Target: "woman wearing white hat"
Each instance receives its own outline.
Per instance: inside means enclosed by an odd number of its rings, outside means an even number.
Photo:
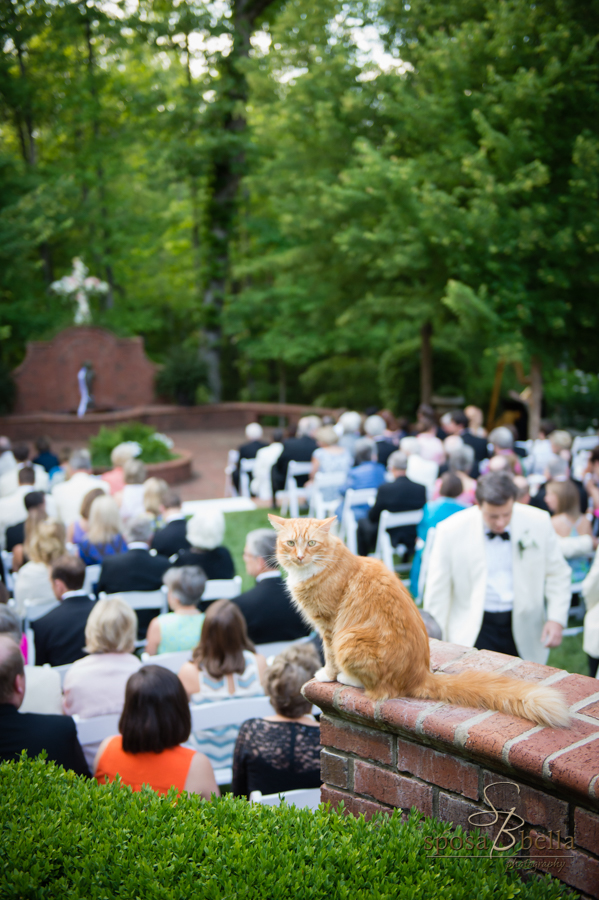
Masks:
[[[173,566],[200,566],[205,573],[208,580],[219,579],[230,579],[234,577],[235,571],[233,560],[228,549],[222,545],[225,531],[225,521],[223,512],[216,508],[208,507],[200,513],[196,513],[187,523],[186,536],[191,549],[181,551],[173,561]]]

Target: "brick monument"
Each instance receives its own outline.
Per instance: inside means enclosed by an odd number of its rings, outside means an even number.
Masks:
[[[77,379],[77,373],[85,362],[91,363],[95,374],[93,392],[96,410],[109,411],[149,405],[154,402],[154,380],[157,367],[145,355],[142,337],[120,338],[103,328],[88,326],[74,326],[63,330],[53,340],[29,342],[24,362],[12,373],[18,390],[14,414],[51,413],[76,413],[80,397]]]

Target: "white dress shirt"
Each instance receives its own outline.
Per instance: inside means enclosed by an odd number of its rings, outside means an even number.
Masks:
[[[512,540],[505,540],[499,536],[491,537],[492,533],[485,529],[485,550],[487,566],[487,576],[484,608],[485,612],[508,612],[512,610],[514,597],[513,578]],[[505,532],[510,533],[509,525]]]
[[[258,583],[264,580],[281,576],[280,570],[268,570],[261,573],[256,576],[256,582]]]

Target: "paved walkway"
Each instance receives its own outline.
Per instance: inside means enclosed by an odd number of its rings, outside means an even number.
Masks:
[[[190,452],[193,457],[193,466],[194,478],[190,481],[176,485],[175,488],[183,500],[200,500],[224,497],[225,477],[224,470],[227,464],[228,451],[241,445],[245,441],[244,429],[235,429],[200,431],[169,431],[169,436],[174,441],[175,447]]]

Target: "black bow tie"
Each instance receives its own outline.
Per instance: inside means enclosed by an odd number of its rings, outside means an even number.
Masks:
[[[510,541],[510,534],[505,531],[501,533],[488,532],[487,535],[488,539],[499,538],[504,541]]]

